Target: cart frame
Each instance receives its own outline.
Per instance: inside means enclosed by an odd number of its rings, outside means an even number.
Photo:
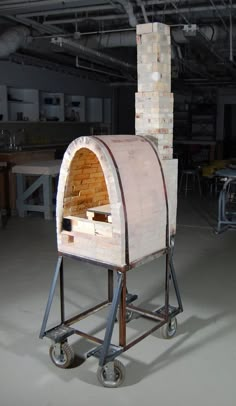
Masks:
[[[182,302],[179,290],[173,262],[173,254],[174,242],[172,238],[171,247],[166,250],[147,256],[140,261],[122,268],[113,267],[108,264],[101,264],[108,269],[107,279],[108,283],[108,296],[106,300],[69,319],[65,318],[64,282],[63,261],[63,257],[71,257],[80,260],[85,261],[85,258],[76,257],[59,253],[57,264],[52,281],[45,312],[40,332],[40,338],[47,337],[51,339],[55,344],[62,344],[67,342],[68,337],[75,334],[95,343],[99,346],[87,353],[87,357],[93,356],[99,359],[99,367],[100,369],[108,365],[113,370],[110,373],[111,383],[117,387],[114,376],[114,367],[113,362],[121,353],[125,352],[158,329],[165,325],[169,325],[174,318],[183,310]],[[153,311],[149,311],[140,307],[135,306],[131,303],[137,299],[137,295],[133,295],[128,293],[126,281],[126,272],[131,269],[139,265],[153,260],[161,255],[165,255],[165,302],[163,306]],[[110,307],[108,314],[104,340],[89,334],[70,326],[108,306]],[[126,333],[127,312],[136,313],[142,317],[150,319],[156,322],[155,326],[145,332],[127,344]],[[53,328],[46,330],[49,315],[55,292],[58,279],[60,284],[60,309],[61,323]],[[118,306],[119,308],[119,345],[113,345],[111,341],[113,331],[117,316]],[[174,306],[169,304],[170,281],[172,281],[178,305]],[[117,274],[117,281],[114,288],[114,274]],[[87,262],[96,263],[92,259],[85,262]]]
[[[216,234],[219,234],[229,229],[230,228],[236,228],[236,211],[230,210],[230,206],[228,209],[227,206],[228,200],[230,192],[230,188],[232,185],[236,185],[236,176],[232,177],[226,178],[225,182],[221,191],[219,195],[218,206],[218,219],[216,231]]]

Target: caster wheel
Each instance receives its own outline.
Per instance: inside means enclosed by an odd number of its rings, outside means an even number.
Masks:
[[[108,363],[102,367],[98,367],[97,374],[98,381],[105,387],[112,388],[119,387],[123,382],[125,378],[125,368],[123,364],[119,361],[118,360],[114,360],[114,361]]]
[[[163,338],[169,339],[175,336],[175,335],[177,331],[177,320],[176,318],[172,318],[169,322],[164,325],[163,326],[161,330]]]
[[[132,320],[133,316],[133,312],[130,310],[126,310],[126,314],[125,319],[126,323],[128,323]],[[118,323],[119,319],[119,311],[118,309],[116,320]]]
[[[125,316],[126,323],[130,322],[132,320],[133,316],[133,312],[130,310],[126,310],[126,318]]]
[[[49,349],[49,354],[52,361],[57,367],[64,369],[69,368],[72,364],[74,360],[74,353],[72,349],[67,342],[63,343],[60,343],[51,345]]]

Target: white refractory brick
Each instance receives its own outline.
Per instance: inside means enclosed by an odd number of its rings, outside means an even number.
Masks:
[[[150,83],[154,84],[159,83],[168,83],[170,86],[171,84],[171,80],[169,75],[163,74],[159,72],[150,72],[145,74],[142,72],[143,73],[138,72],[138,81],[139,81],[143,83]]]
[[[170,26],[166,25],[167,24],[157,23],[153,23],[152,26],[152,30],[154,33],[159,32],[157,33],[162,33],[166,35],[170,35]]]
[[[144,124],[148,126],[148,128],[152,128],[152,129],[156,127],[160,129],[162,128],[169,129],[173,129],[173,118],[168,117],[167,115],[163,115],[163,117],[157,116],[157,117],[149,115],[147,115],[136,113],[136,128],[138,128],[139,123],[142,127]]]
[[[145,83],[139,83],[139,80],[138,82],[138,91],[141,92],[145,91],[147,92],[151,92],[162,91],[167,92],[171,90],[171,85],[170,83],[159,81],[161,82]]]
[[[156,33],[154,34],[145,34],[138,36],[137,41],[137,47],[139,47],[141,45],[150,45],[152,42],[153,44],[155,43],[161,46],[170,46],[171,41],[170,36],[166,36],[161,34]]]
[[[137,31],[137,50],[138,92],[135,96],[136,118],[135,127],[137,135],[147,136],[152,138],[157,146],[160,157],[164,160],[172,159],[173,155],[172,144],[173,146],[173,95],[171,92],[171,50],[170,27],[164,24],[157,23],[147,24],[138,26]]]
[[[171,76],[171,65],[169,64],[164,64],[159,62],[156,62],[152,63],[139,63],[137,67],[138,73],[142,74],[142,73],[144,74],[152,72],[159,72],[162,74],[166,75]]]
[[[136,31],[137,35],[146,34],[148,33],[152,33],[153,31],[153,24],[151,23],[147,23],[149,24],[141,24],[136,26]]]
[[[136,96],[136,101],[139,101],[143,103],[146,102],[155,103],[159,103],[163,101],[161,100],[168,100],[173,102],[173,93],[165,92],[154,92],[151,94],[148,92],[136,92],[135,98]]]

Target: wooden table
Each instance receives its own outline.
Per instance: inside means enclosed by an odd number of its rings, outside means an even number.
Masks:
[[[52,178],[57,176],[60,172],[61,160],[51,160],[49,161],[44,161],[30,162],[26,164],[20,165],[16,165],[12,168],[12,172],[16,174],[17,180],[17,210],[20,217],[24,217],[28,211],[44,212],[44,219],[52,219],[54,206],[53,203]],[[32,196],[35,191],[42,186],[43,188],[43,192],[42,196],[43,200],[43,204],[35,204],[27,203],[27,199]],[[25,186],[25,180],[27,176],[35,177],[35,181],[28,187]]]
[[[56,150],[54,149],[36,149],[38,150],[16,151],[0,151],[0,162],[4,162],[7,163],[7,173],[6,177],[7,181],[6,189],[3,185],[4,182],[0,181],[0,190],[1,206],[6,208],[9,213],[13,215],[16,214],[16,175],[11,170],[14,165],[19,164],[23,164],[32,161],[41,161],[50,160],[54,159]]]

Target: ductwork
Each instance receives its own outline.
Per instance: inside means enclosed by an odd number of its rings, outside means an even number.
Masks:
[[[118,3],[122,5],[127,14],[129,19],[129,23],[131,27],[136,27],[137,23],[137,21],[136,17],[134,13],[133,6],[130,1],[126,0],[117,0]]]
[[[0,37],[0,58],[6,58],[10,55],[15,52],[20,48],[26,46],[27,43],[30,35],[30,31],[27,27],[21,26],[17,26],[9,29],[4,32]]]
[[[104,48],[127,47],[132,47],[136,46],[136,31],[122,31],[124,32],[103,33],[99,35],[91,35],[86,37],[81,36],[80,43],[90,48]],[[212,42],[227,40],[228,35],[222,27],[213,24],[209,26],[196,27],[196,31],[190,29],[190,27],[186,26],[186,29],[181,28],[172,28],[171,33],[175,43],[178,44],[184,44],[188,42],[190,37],[193,36],[199,32],[203,37]],[[236,26],[235,24],[233,31],[235,38],[236,36]]]
[[[88,37],[81,37],[78,43],[90,49],[110,48],[123,47],[136,47],[136,32],[134,31],[126,31],[122,32],[117,32],[105,34],[95,35],[91,35]],[[172,45],[171,49],[172,51],[171,56],[173,60],[174,58],[174,48]]]
[[[195,36],[198,33],[202,34],[203,37],[212,42],[223,41],[228,39],[228,34],[223,27],[219,26],[215,24],[208,26],[196,27]],[[172,29],[171,33],[173,38],[175,42],[179,44],[183,44],[188,42],[190,37],[195,35],[193,30],[191,34],[191,29]],[[234,37],[236,37],[236,24],[234,27],[233,34],[234,32]]]
[[[98,62],[103,65],[114,66],[120,69],[124,69],[136,72],[136,66],[118,59],[89,48],[82,45],[76,41],[70,40],[63,37],[55,37],[57,38],[52,38],[51,42],[54,44],[59,46],[69,51],[73,54],[79,56],[84,56],[85,59],[88,59],[93,61]]]
[[[104,48],[127,47],[135,47],[136,45],[136,35],[135,31],[125,31],[121,32],[117,32],[97,35],[83,36],[81,36],[80,41],[80,43],[90,48]]]

